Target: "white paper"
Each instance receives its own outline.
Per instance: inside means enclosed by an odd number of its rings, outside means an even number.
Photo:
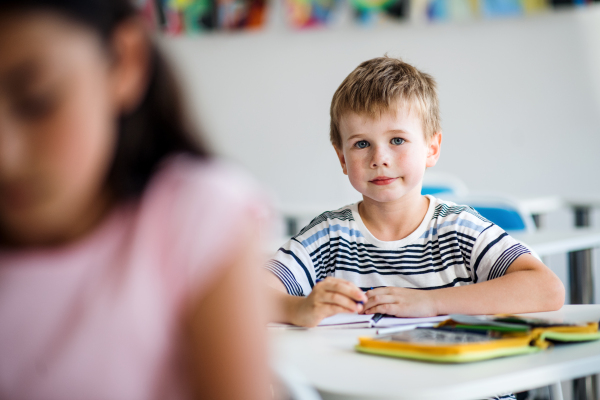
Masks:
[[[341,313],[330,317],[324,318],[318,326],[350,325],[354,326],[354,325],[362,327],[371,327],[373,315],[368,315],[345,313]]]
[[[377,328],[389,327],[401,325],[417,325],[425,323],[434,323],[443,321],[449,318],[449,316],[441,316],[418,318],[408,318],[386,317],[381,318],[378,322],[373,322],[374,315],[366,315],[345,313],[341,313],[324,319],[318,326],[321,327],[334,327],[360,328],[379,327]]]
[[[435,323],[439,322],[444,321],[451,317],[447,316],[421,317],[423,318],[406,318],[388,317],[384,317],[379,320],[374,326],[379,328],[396,326],[401,325],[416,325],[426,323]]]

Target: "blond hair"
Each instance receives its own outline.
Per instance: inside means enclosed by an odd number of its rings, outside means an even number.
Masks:
[[[403,104],[415,108],[421,118],[424,134],[427,141],[437,132],[441,130],[436,83],[433,77],[398,59],[386,56],[372,59],[362,63],[348,75],[336,91],[333,97],[330,110],[330,140],[334,147],[341,149],[342,145],[339,127],[342,116],[350,112],[374,118],[391,110],[394,105]]]

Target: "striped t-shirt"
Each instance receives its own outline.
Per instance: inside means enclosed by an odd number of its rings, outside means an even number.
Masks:
[[[484,218],[470,207],[427,196],[430,202],[427,213],[419,227],[406,238],[396,241],[380,241],[367,230],[358,212],[358,203],[346,206],[334,211],[325,212],[317,217],[299,233],[282,246],[267,266],[284,284],[289,294],[299,296],[307,296],[317,280],[330,276],[347,280],[366,290],[371,288],[389,286],[424,289],[434,289],[466,285],[489,280],[502,276],[513,261],[521,255],[532,252],[498,226]]]

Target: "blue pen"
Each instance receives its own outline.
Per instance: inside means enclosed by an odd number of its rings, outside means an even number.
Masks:
[[[379,322],[378,321],[384,317],[384,314],[378,313],[376,313],[373,317],[372,321],[375,323]]]
[[[363,301],[359,301],[353,300],[354,301],[358,304],[364,305],[364,302]],[[323,279],[318,279],[317,278],[316,283],[319,283],[323,281]]]

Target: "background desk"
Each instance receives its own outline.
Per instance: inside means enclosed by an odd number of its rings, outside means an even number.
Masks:
[[[536,354],[511,357],[474,363],[446,365],[367,355],[355,352],[353,348],[359,336],[375,334],[374,329],[332,329],[328,330],[318,328],[306,330],[275,330],[271,332],[276,360],[289,364],[305,376],[318,390],[325,399],[381,400],[386,399],[436,400],[442,398],[450,400],[481,399],[498,393],[522,391],[600,372],[600,341],[556,347]],[[556,312],[531,314],[536,316],[557,317],[571,321],[600,320],[600,305],[570,305]]]
[[[551,230],[539,231],[532,233],[512,233],[511,235],[526,244],[541,257],[562,253],[566,253],[590,249],[596,247],[600,247],[600,229],[584,228],[579,229],[561,230]]]

